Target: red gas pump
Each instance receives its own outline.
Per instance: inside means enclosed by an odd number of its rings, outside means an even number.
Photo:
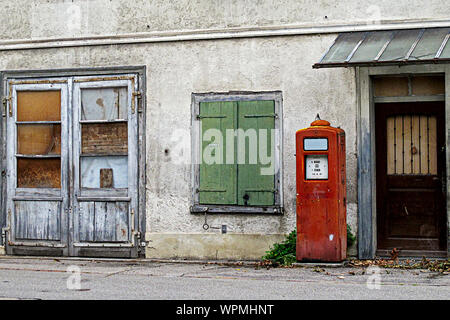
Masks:
[[[346,259],[347,236],[346,219],[346,180],[345,157],[345,133],[343,129],[331,127],[328,121],[319,119],[311,123],[311,127],[296,131],[297,222],[297,261],[325,261],[334,262]]]

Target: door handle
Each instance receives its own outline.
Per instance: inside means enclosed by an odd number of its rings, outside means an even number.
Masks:
[[[409,216],[409,213],[407,209],[406,205],[404,205],[404,210],[407,216],[408,214]]]

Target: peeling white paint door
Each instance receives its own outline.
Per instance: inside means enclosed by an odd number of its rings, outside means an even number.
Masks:
[[[137,90],[137,79],[133,76],[128,77],[106,78],[75,78],[73,89],[73,163],[74,167],[73,228],[71,247],[72,254],[78,256],[98,256],[131,257],[137,256],[136,226],[138,222],[137,215],[137,126],[137,99],[133,93]]]
[[[60,81],[50,80],[30,81],[26,84],[11,81],[9,88],[11,95],[7,125],[7,205],[9,231],[8,254],[23,254],[122,257],[136,257],[138,241],[138,199],[137,195],[138,175],[138,163],[137,82],[136,75],[101,77],[70,77]]]
[[[10,81],[8,85],[9,100],[7,116],[7,194],[6,205],[9,233],[7,244],[7,253],[14,254],[68,255],[68,222],[69,200],[68,169],[69,147],[68,124],[68,86],[65,80],[57,81]]]

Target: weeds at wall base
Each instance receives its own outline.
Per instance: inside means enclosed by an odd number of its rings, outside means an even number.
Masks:
[[[424,257],[420,261],[408,259],[399,261],[398,256],[399,251],[395,247],[391,254],[391,259],[358,260],[356,259],[348,260],[345,264],[346,267],[362,267],[377,266],[382,268],[403,269],[425,269],[433,272],[437,272],[447,274],[450,272],[450,260],[430,260]],[[296,240],[297,232],[295,228],[291,233],[288,234],[283,242],[274,244],[272,248],[263,256],[257,266],[266,268],[277,267],[292,267],[293,263],[296,263]],[[349,225],[347,225],[347,247],[349,247],[355,242],[356,238],[353,234]]]

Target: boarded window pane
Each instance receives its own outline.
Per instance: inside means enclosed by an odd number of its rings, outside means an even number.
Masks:
[[[436,130],[436,117],[423,115],[398,115],[387,118],[387,174],[396,174],[437,175],[437,170]]]
[[[413,95],[423,95],[444,94],[445,92],[445,83],[444,76],[416,76],[411,78],[411,82],[412,92]]]
[[[17,145],[19,154],[36,155],[61,154],[61,125],[45,125],[35,124],[26,125],[17,125]]]
[[[373,78],[374,96],[406,96],[409,94],[408,85],[408,77],[384,77],[380,78]]]
[[[93,124],[82,124],[82,154],[127,154],[128,150],[128,140],[127,129],[128,131],[127,123],[106,123],[100,124],[97,123]]]
[[[33,159],[17,158],[17,186],[20,188],[61,188],[61,168],[60,159]]]
[[[84,188],[101,188],[101,186],[108,186],[112,185],[113,188],[128,188],[128,156],[106,156],[100,157],[81,157],[81,186]],[[111,178],[111,171],[106,169],[112,169],[112,183],[109,181]],[[109,180],[102,183],[101,182],[101,178]],[[109,173],[101,175],[101,171]]]
[[[81,120],[104,120],[127,119],[127,87],[117,87],[115,88],[96,88],[82,89],[81,94]]]
[[[17,91],[17,121],[61,121],[61,92],[58,90],[54,90],[50,91]]]

